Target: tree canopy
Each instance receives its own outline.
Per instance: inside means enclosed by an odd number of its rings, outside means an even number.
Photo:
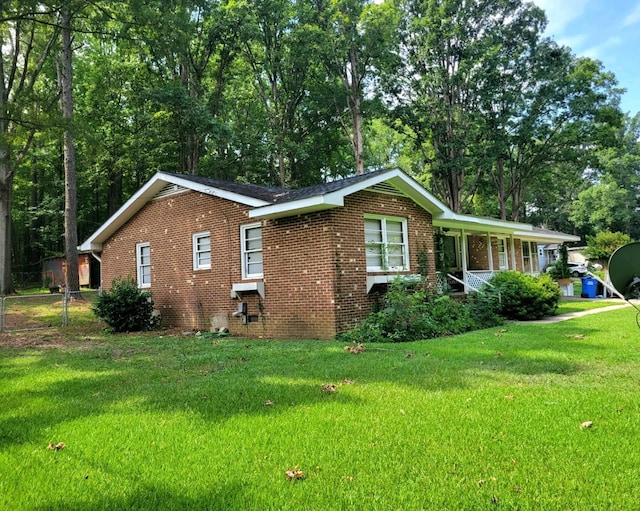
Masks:
[[[56,1],[7,0],[0,5],[0,33],[3,49],[0,64],[0,262],[0,293],[11,292],[14,281],[36,280],[43,257],[61,254],[74,239],[85,239],[156,171],[170,171],[259,184],[299,187],[395,165],[414,175],[454,210],[524,221],[585,236],[616,229],[635,237],[640,236],[637,206],[640,183],[640,119],[621,114],[616,79],[599,61],[575,56],[570,49],[544,37],[545,13],[525,0],[204,0]],[[77,232],[71,237],[65,224],[65,190],[69,189],[64,162],[71,148],[71,140],[76,163]],[[73,112],[61,110],[60,52],[64,30],[73,56]]]

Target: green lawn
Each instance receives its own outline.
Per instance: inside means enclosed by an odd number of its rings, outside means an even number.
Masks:
[[[417,510],[421,509],[466,510],[638,509],[640,485],[640,334],[631,308],[545,325],[520,323],[450,338],[399,345],[370,345],[359,355],[350,354],[338,342],[241,340],[162,335],[110,336],[100,333],[63,339],[55,336],[13,347],[6,346],[8,336],[0,337],[0,508],[15,510],[187,509],[254,510]],[[288,482],[285,472],[298,466],[305,478]],[[335,385],[336,392],[323,391],[324,384]],[[64,441],[62,450],[47,448]]]
[[[570,298],[562,298],[560,301],[556,315],[579,312],[589,310],[618,305],[625,305],[624,301],[620,299],[592,299]]]

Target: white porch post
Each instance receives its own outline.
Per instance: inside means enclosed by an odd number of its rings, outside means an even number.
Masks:
[[[511,256],[512,270],[517,270],[516,258],[515,249],[515,244],[513,234],[510,235]]]
[[[467,260],[467,245],[466,234],[464,229],[462,229],[461,232],[462,261],[462,265],[464,288],[464,293],[466,294],[470,291],[467,283],[467,273],[468,269]]]
[[[487,240],[488,260],[488,264],[490,272],[493,274],[494,270],[491,239],[491,233],[487,231]]]

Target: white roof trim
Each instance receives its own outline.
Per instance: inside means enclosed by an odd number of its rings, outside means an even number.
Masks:
[[[258,199],[223,190],[199,183],[174,175],[158,172],[145,184],[115,213],[84,242],[78,248],[79,250],[96,251],[101,251],[103,242],[105,241],[121,227],[148,202],[154,198],[167,184],[175,184],[186,189],[236,202],[252,207],[258,207],[269,203]]]
[[[377,174],[335,191],[301,199],[263,206],[249,211],[249,218],[277,218],[302,214],[338,207],[344,206],[344,198],[359,191],[364,190],[382,182],[389,182],[399,190],[425,209],[435,215],[444,213],[449,210],[445,205],[427,191],[413,179],[398,169],[393,169],[388,171]]]

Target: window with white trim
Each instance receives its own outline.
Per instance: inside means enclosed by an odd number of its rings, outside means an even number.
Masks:
[[[140,243],[136,245],[137,278],[138,287],[143,288],[151,287],[151,252],[150,245],[147,241],[146,243]]]
[[[524,241],[523,239],[522,244],[522,249],[523,269],[524,273],[529,273],[529,274],[533,273],[532,260],[531,247],[529,241]]]
[[[405,271],[409,269],[407,222],[405,218],[366,215],[364,221],[367,271]]]
[[[261,223],[241,226],[241,245],[242,275],[242,279],[263,278],[263,256]]]
[[[502,238],[497,238],[497,247],[499,267],[500,270],[509,270],[508,257],[508,252],[507,247],[506,240]]]
[[[193,266],[194,270],[202,270],[211,268],[211,249],[210,232],[201,232],[193,235]]]

